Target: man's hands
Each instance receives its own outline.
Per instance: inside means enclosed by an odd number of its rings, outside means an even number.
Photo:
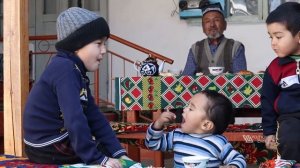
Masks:
[[[158,129],[157,130],[163,129],[164,125],[165,124],[175,120],[176,116],[174,113],[170,112],[169,111],[169,110],[166,111],[161,113],[161,114],[157,120],[155,121],[153,125],[154,129]]]
[[[273,150],[277,150],[276,138],[275,135],[269,135],[265,137],[265,144],[267,149]]]

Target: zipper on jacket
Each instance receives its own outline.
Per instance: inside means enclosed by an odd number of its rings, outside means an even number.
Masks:
[[[300,62],[300,59],[296,59],[297,68],[296,69],[296,73],[298,77],[298,81],[300,84],[300,70],[299,66]]]

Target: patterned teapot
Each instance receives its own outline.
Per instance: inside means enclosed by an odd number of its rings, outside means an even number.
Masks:
[[[149,57],[141,63],[140,61],[136,61],[134,64],[134,68],[143,76],[158,76],[159,74],[163,69],[164,65],[164,61],[160,64],[162,65],[158,65],[156,58],[151,57],[151,55],[149,55]],[[138,66],[140,66],[139,68],[138,70]]]

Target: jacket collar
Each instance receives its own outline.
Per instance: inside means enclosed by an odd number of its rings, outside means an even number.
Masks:
[[[60,57],[66,58],[74,62],[80,70],[83,75],[86,74],[87,70],[84,65],[84,64],[80,58],[78,56],[71,52],[63,50],[58,50],[57,56]]]
[[[279,58],[279,65],[282,65],[287,64],[293,62],[294,62],[296,61],[292,58],[288,56],[281,58]]]

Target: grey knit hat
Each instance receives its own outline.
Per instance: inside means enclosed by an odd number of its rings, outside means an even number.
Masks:
[[[86,9],[81,8],[77,7],[71,7],[60,14],[57,19],[56,25],[58,42],[56,44],[56,49],[61,49],[73,52],[83,47],[93,41],[99,39],[103,37],[109,37],[110,32],[109,27],[107,23],[104,18],[93,12]]]

